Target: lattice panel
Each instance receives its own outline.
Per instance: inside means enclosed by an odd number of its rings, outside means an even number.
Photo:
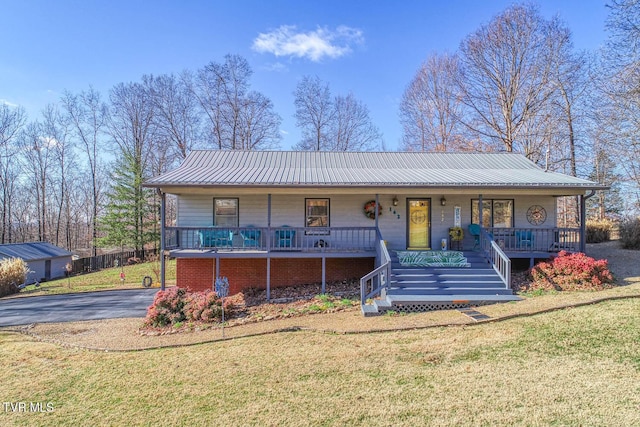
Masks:
[[[469,307],[469,304],[440,303],[433,303],[426,302],[422,303],[396,304],[394,304],[392,309],[399,312],[411,313],[412,312],[422,312],[438,310],[450,310]]]
[[[456,310],[462,308],[474,307],[493,304],[493,302],[474,301],[473,304],[456,303],[426,302],[422,302],[399,304],[394,303],[392,307],[394,311],[409,313],[414,312],[422,312],[438,310]]]

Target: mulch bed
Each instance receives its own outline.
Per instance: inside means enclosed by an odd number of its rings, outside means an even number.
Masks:
[[[320,313],[333,313],[353,309],[360,306],[359,296],[360,290],[359,280],[326,283],[325,295],[321,295],[321,284],[312,284],[299,286],[276,288],[271,289],[271,300],[267,301],[266,289],[250,289],[226,298],[233,303],[231,318],[225,320],[225,325],[229,327],[262,321],[287,318]],[[208,323],[183,323],[179,327],[171,326],[162,328],[146,327],[140,329],[140,335],[163,335],[208,329],[217,325]]]

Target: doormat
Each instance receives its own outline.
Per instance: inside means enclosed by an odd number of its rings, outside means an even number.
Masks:
[[[402,266],[440,267],[470,267],[470,265],[462,252],[456,251],[397,251],[399,261]]]

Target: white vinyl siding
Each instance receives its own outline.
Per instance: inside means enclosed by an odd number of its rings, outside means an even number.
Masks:
[[[454,206],[461,206],[461,225],[465,233],[465,245],[467,246],[469,235],[467,227],[471,222],[471,199],[477,199],[478,195],[454,195],[444,194],[446,198],[446,206],[440,206],[441,193],[412,193],[408,194],[384,194],[379,196],[382,209],[379,224],[383,239],[387,241],[389,248],[393,250],[406,249],[406,198],[430,198],[432,202],[431,219],[431,247],[439,248],[441,238],[448,238],[448,229],[454,225]],[[366,217],[363,212],[363,206],[367,201],[375,199],[375,194],[333,194],[312,190],[299,194],[272,194],[271,226],[276,228],[285,225],[293,227],[305,227],[305,198],[330,198],[330,227],[372,227],[376,222]],[[268,225],[267,217],[268,196],[264,194],[234,195],[227,189],[224,194],[199,195],[180,195],[178,199],[178,226],[213,226],[213,199],[217,197],[222,198],[239,198],[239,226],[249,226],[264,227]],[[525,228],[547,228],[556,226],[556,200],[553,196],[499,195],[483,194],[483,198],[501,200],[514,199],[514,226]],[[526,218],[526,209],[535,204],[543,206],[547,212],[547,219],[544,224],[537,226],[530,225]],[[398,206],[391,205],[395,195],[398,199]]]

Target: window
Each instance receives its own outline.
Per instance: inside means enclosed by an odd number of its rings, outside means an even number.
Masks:
[[[514,200],[510,199],[483,199],[483,227],[509,228],[514,226],[513,210]],[[472,218],[471,222],[475,224],[479,224],[479,211],[478,207],[479,201],[478,199],[472,199]]]
[[[305,223],[306,227],[329,227],[329,199],[315,199],[307,198],[305,201]]]
[[[239,211],[238,207],[239,203],[237,198],[227,198],[214,199],[214,226],[227,227],[237,227],[239,223]]]

